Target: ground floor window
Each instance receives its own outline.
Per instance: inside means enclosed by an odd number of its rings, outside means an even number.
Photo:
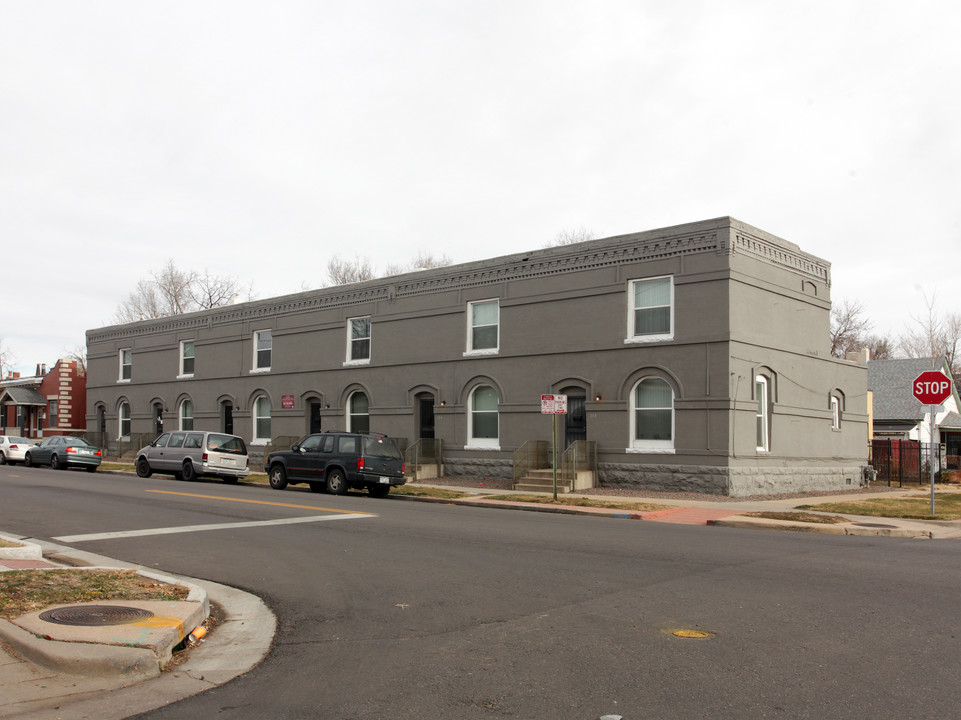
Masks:
[[[475,388],[471,393],[469,401],[469,428],[468,447],[499,447],[499,398],[494,388],[486,385],[482,385]]]
[[[120,404],[119,413],[119,437],[122,439],[128,439],[130,435],[131,425],[130,405],[126,401]]]
[[[674,448],[674,396],[673,389],[665,380],[655,377],[643,378],[636,386],[632,394],[631,425],[631,449],[640,450],[669,450]]]
[[[180,430],[189,431],[194,429],[193,410],[192,401],[188,399],[182,402],[180,408]]]
[[[349,432],[364,433],[370,432],[369,407],[369,400],[365,393],[361,392],[355,392],[350,397],[348,403],[348,428]]]
[[[254,442],[266,443],[270,441],[271,437],[271,404],[268,396],[259,396],[254,403]]]

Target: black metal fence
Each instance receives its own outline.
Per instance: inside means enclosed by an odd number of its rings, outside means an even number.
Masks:
[[[874,439],[869,444],[869,462],[876,472],[876,481],[885,482],[890,486],[896,484],[900,487],[906,484],[917,484],[922,485],[930,482],[931,444],[916,441],[895,439]],[[936,481],[940,481],[940,472],[945,466],[945,445],[935,445],[934,468]]]

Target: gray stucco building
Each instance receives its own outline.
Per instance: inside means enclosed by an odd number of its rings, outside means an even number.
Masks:
[[[529,440],[550,440],[551,418],[541,414],[541,394],[566,393],[571,411],[561,420],[563,447],[581,439],[597,444],[594,483],[739,495],[858,486],[867,460],[866,367],[829,357],[830,264],[775,236],[728,217],[255,301],[207,311],[87,331],[87,422],[109,445],[174,428],[214,429],[240,434],[256,449],[322,429],[375,429],[411,445],[421,438],[440,438],[448,475],[510,476],[516,450]]]

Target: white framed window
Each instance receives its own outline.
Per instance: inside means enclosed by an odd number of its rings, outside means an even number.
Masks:
[[[193,340],[180,342],[180,371],[179,378],[193,377],[194,373],[195,353],[195,345]]]
[[[193,407],[192,400],[186,399],[180,403],[179,420],[179,429],[183,431],[192,431],[194,428]]]
[[[254,435],[253,442],[259,444],[265,444],[271,440],[271,406],[270,399],[265,395],[261,395],[254,401],[253,408],[253,425]]]
[[[659,377],[647,377],[640,380],[631,393],[630,442],[629,452],[674,452],[674,392],[669,383]]]
[[[499,399],[496,391],[493,387],[486,385],[479,385],[470,393],[468,410],[469,418],[468,447],[474,448],[499,449]]]
[[[758,374],[755,379],[756,421],[756,449],[760,452],[765,452],[769,451],[769,433],[770,417],[769,394],[769,385],[767,377]]]
[[[370,433],[369,400],[366,394],[362,392],[353,392],[348,399],[348,408],[347,427],[350,432],[361,433]]]
[[[253,355],[252,372],[266,372],[271,369],[272,357],[272,330],[265,330],[255,331],[253,335]]]
[[[58,399],[50,399],[48,402],[48,419],[47,428],[56,428],[58,425]]]
[[[118,382],[130,382],[132,377],[132,350],[128,348],[119,350],[119,371]]]
[[[369,315],[365,317],[351,318],[347,320],[347,351],[346,364],[369,364],[371,356],[371,319]]]
[[[499,300],[494,299],[468,303],[467,316],[468,320],[467,335],[467,349],[464,355],[489,354],[496,354],[499,350]]]
[[[833,395],[830,398],[830,406],[832,418],[832,430],[840,430],[841,416],[841,405],[840,400],[837,396]]]
[[[131,428],[131,417],[130,406],[128,402],[122,402],[119,408],[118,417],[119,425],[118,429],[119,435],[119,439],[129,439]]]
[[[625,342],[630,343],[674,340],[674,298],[673,275],[639,280],[632,280],[629,285],[628,332]]]

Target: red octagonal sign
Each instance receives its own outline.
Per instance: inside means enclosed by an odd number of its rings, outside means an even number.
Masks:
[[[940,372],[934,371],[927,371],[920,374],[915,380],[912,386],[914,396],[923,404],[934,405],[940,404],[951,395],[951,382],[949,378]]]

